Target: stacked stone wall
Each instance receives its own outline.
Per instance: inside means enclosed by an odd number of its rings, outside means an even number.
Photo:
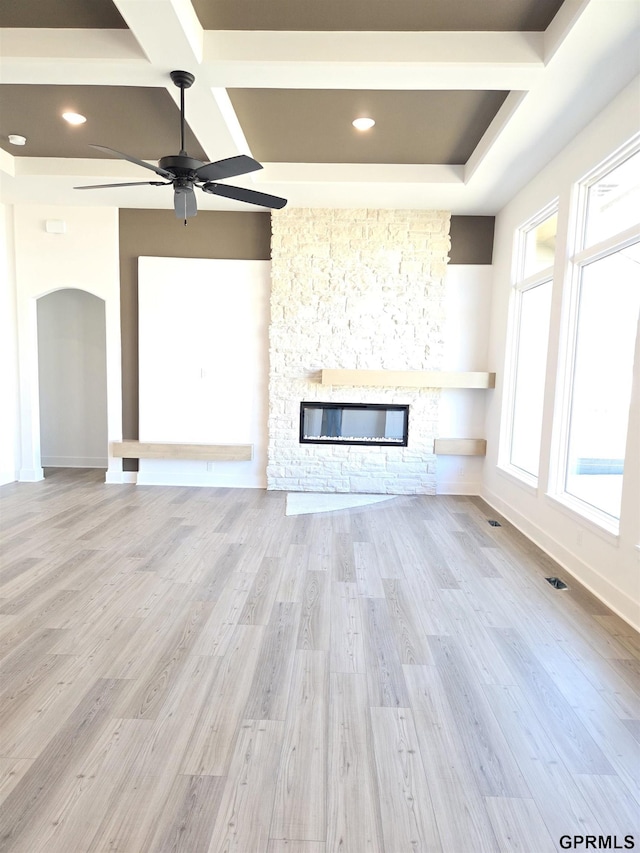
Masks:
[[[444,281],[449,250],[450,213],[439,211],[292,209],[272,214],[272,277],[270,351],[268,488],[293,491],[343,492],[399,494],[434,494],[436,485],[433,441],[437,434],[440,392],[432,389],[419,390],[388,387],[337,387],[320,385],[320,371],[327,368],[393,370],[440,370],[443,349]],[[300,401],[410,404],[408,448],[299,444]]]

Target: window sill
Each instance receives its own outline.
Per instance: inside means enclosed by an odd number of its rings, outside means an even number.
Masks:
[[[555,494],[547,493],[546,497],[551,504],[610,544],[617,547],[619,543],[619,521],[618,521],[595,509],[591,509],[584,503],[565,494]]]

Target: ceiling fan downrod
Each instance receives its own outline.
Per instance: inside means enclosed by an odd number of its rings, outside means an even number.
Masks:
[[[192,85],[195,79],[194,75],[186,71],[176,70],[169,73],[174,84],[180,89],[181,136],[180,149],[180,155],[186,155],[185,144],[185,101],[184,90]]]

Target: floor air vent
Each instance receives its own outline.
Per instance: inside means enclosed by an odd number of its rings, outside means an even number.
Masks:
[[[493,527],[501,527],[501,523],[496,520],[488,520],[489,525]]]
[[[560,579],[556,577],[549,577],[545,579],[553,587],[558,590],[565,590],[569,587]]]

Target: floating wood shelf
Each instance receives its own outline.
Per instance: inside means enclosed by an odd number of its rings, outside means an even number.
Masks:
[[[144,442],[133,440],[111,443],[113,456],[120,458],[174,459],[185,460],[216,461],[250,461],[253,457],[253,445],[220,445],[177,443],[166,443]]]
[[[495,373],[480,372],[409,371],[324,369],[321,373],[321,385],[348,386],[427,388],[453,388],[486,389],[495,387]]]
[[[467,439],[445,438],[439,438],[434,440],[434,454],[441,455],[486,456],[486,439]]]

